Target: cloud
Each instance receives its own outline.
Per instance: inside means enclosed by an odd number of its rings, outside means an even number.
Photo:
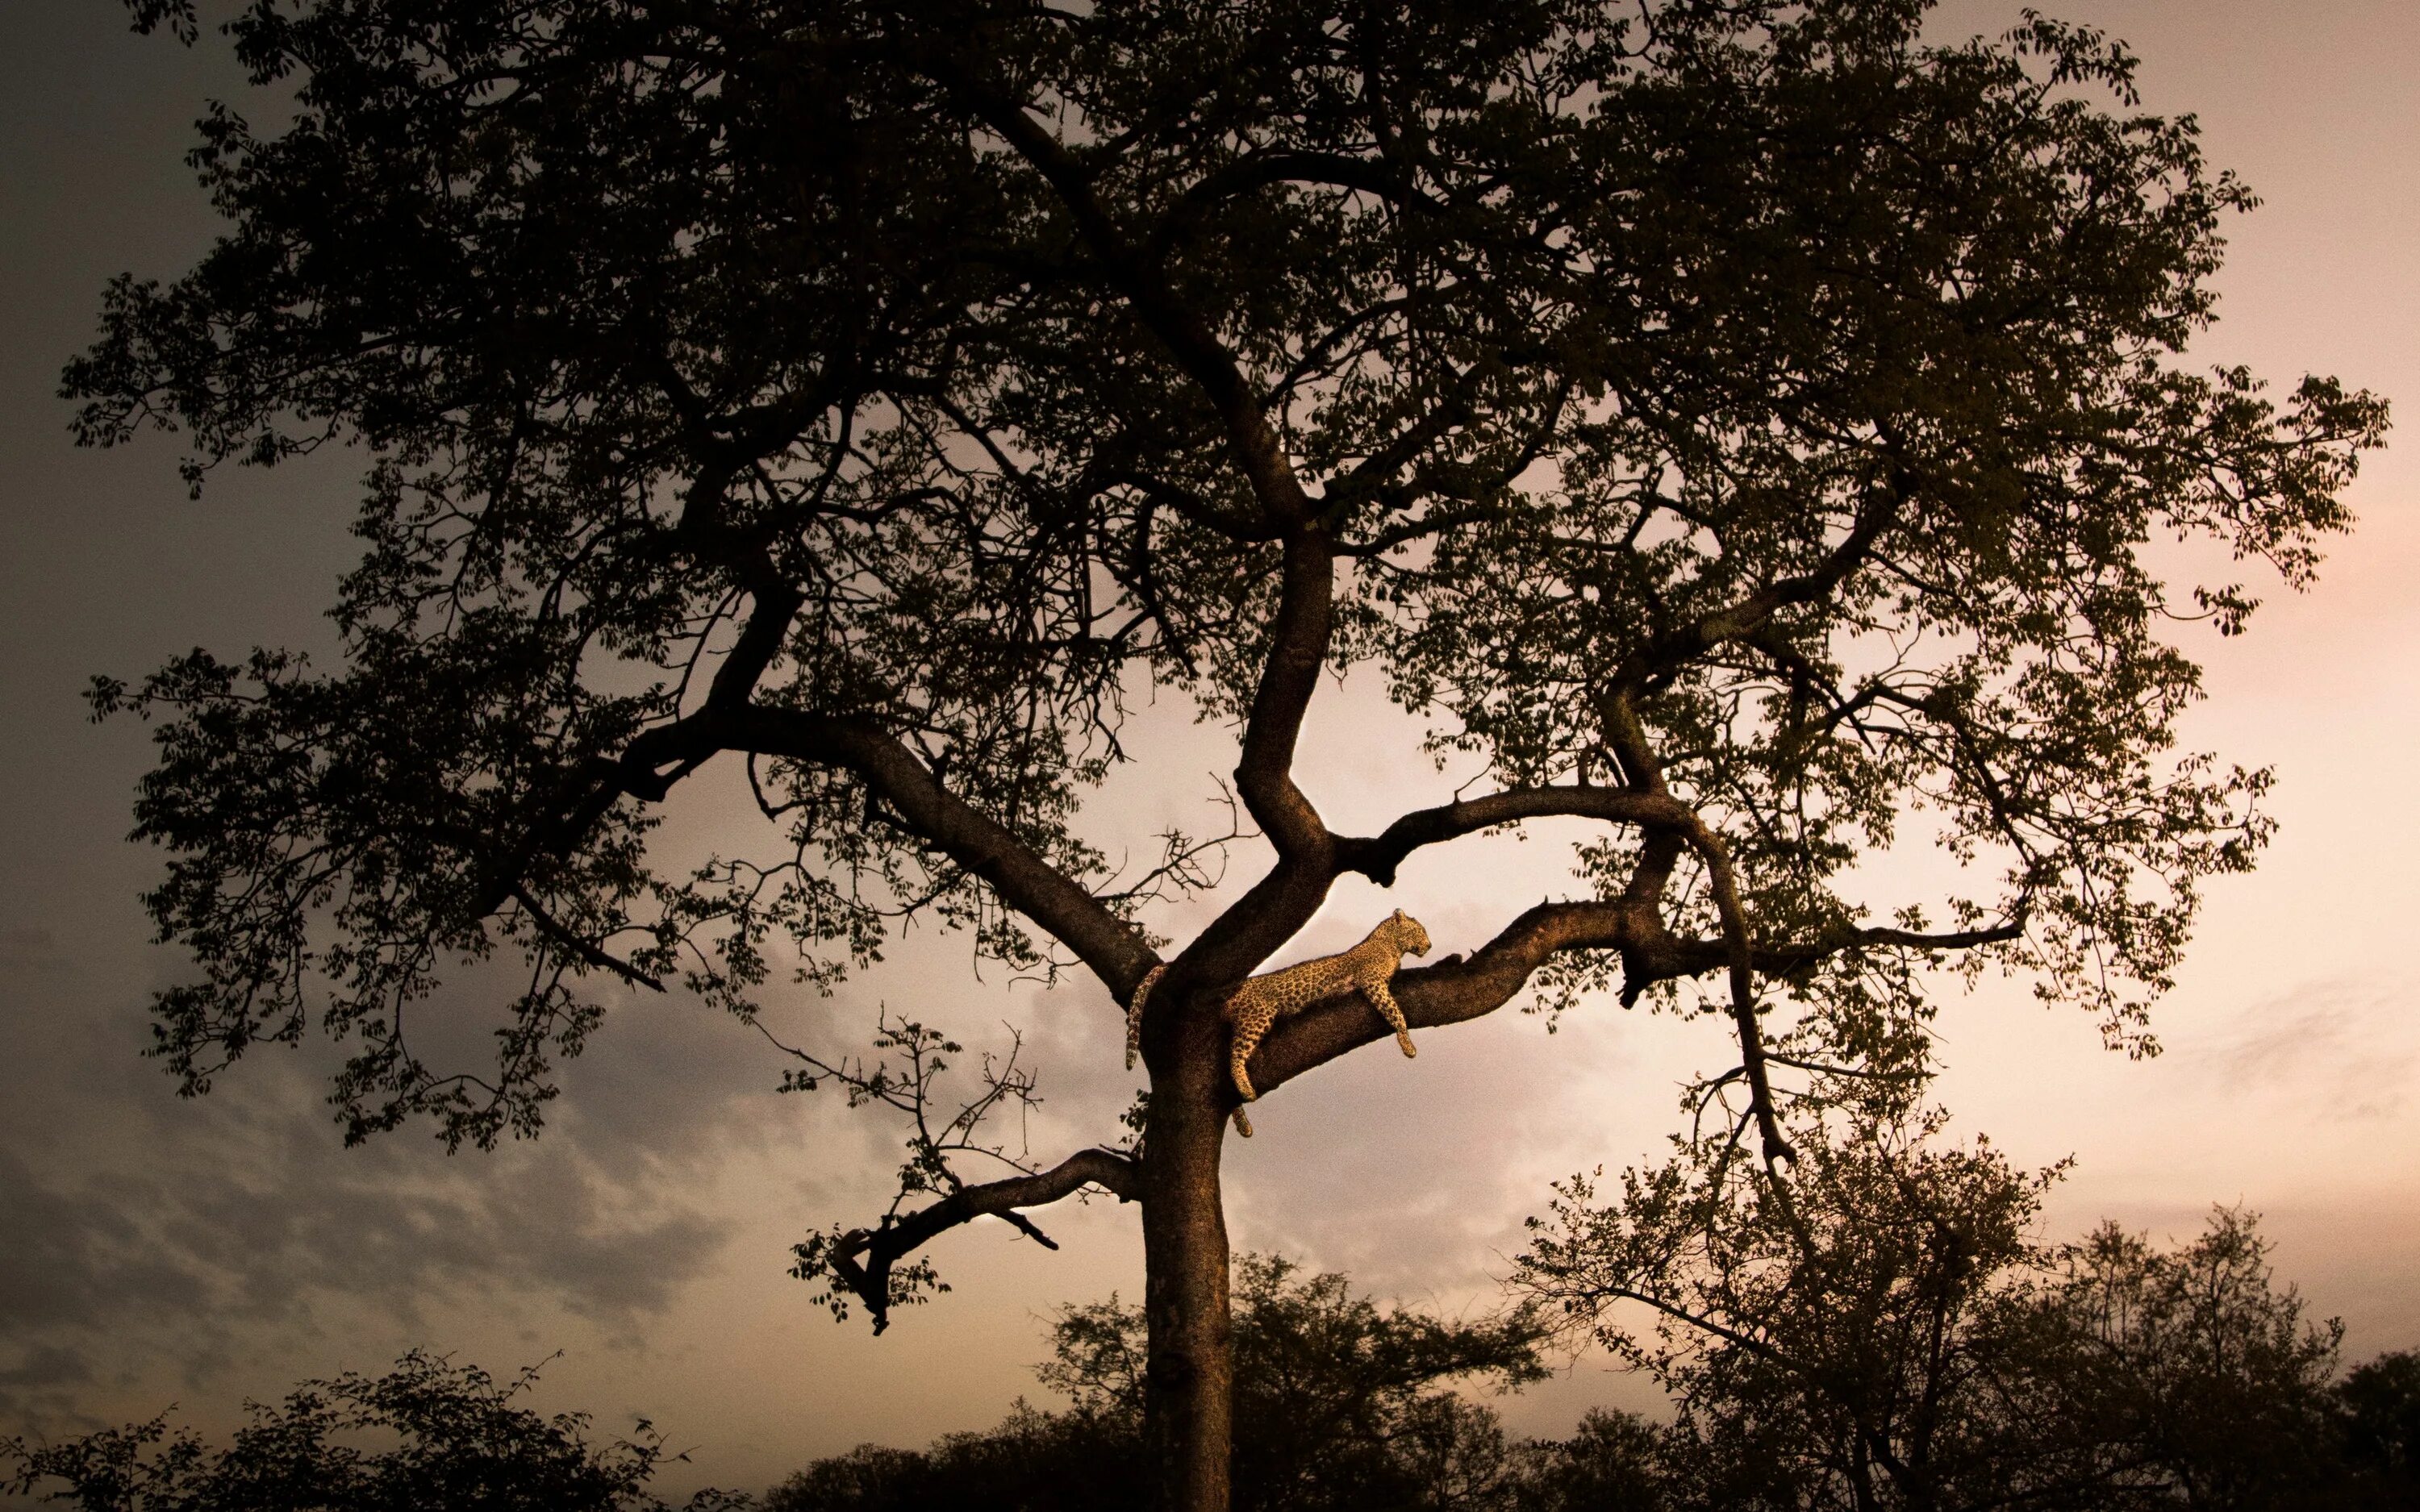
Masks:
[[[2329,1119],[2367,1120],[2393,1117],[2404,1109],[2420,1058],[2400,998],[2381,985],[2350,980],[2319,980],[2261,1002],[2242,1013],[2215,1042],[2193,1057],[2201,1072],[2226,1091],[2286,1097]]]
[[[61,964],[56,935],[49,929],[21,926],[0,930],[0,971],[25,971],[54,969]]]
[[[732,1225],[688,1200],[676,1180],[623,1180],[567,1143],[443,1165],[418,1152],[341,1151],[332,1130],[311,1127],[312,1140],[288,1139],[265,1157],[240,1141],[204,1141],[162,1150],[153,1170],[44,1170],[12,1155],[0,1159],[0,1209],[11,1212],[15,1242],[0,1251],[0,1336],[14,1356],[88,1337],[148,1338],[151,1347],[208,1352],[232,1331],[309,1324],[319,1310],[378,1310],[408,1324],[418,1320],[427,1299],[525,1298],[622,1329],[669,1305],[681,1288],[709,1266]]]
[[[146,1307],[185,1309],[199,1300],[192,1273],[147,1244],[137,1216],[140,1206],[123,1200],[129,1194],[61,1189],[14,1154],[0,1150],[0,1211],[10,1214],[11,1242],[0,1247],[0,1338],[55,1326],[80,1330],[106,1327],[128,1298],[141,1298]]]
[[[424,1130],[404,1130],[347,1150],[324,1100],[331,1049],[257,1050],[202,1099],[178,1100],[160,1069],[136,1054],[145,1038],[134,990],[32,930],[0,930],[0,1019],[12,1049],[0,1072],[0,1208],[10,1239],[0,1246],[0,1432],[91,1426],[80,1409],[139,1378],[205,1381],[235,1359],[289,1355],[323,1336],[421,1342],[535,1327],[546,1347],[594,1333],[627,1345],[716,1266],[738,1216],[717,1206],[711,1180],[728,1151],[756,1142],[777,1073],[757,1036],[690,1000],[660,1000],[615,1011],[584,1057],[568,1063],[545,1138],[449,1158]]]

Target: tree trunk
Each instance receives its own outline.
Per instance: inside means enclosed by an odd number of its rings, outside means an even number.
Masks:
[[[1148,1335],[1145,1386],[1146,1437],[1158,1485],[1158,1504],[1171,1512],[1228,1512],[1232,1446],[1232,1330],[1229,1307],[1229,1249],[1218,1173],[1225,1122],[1223,1040],[1216,1023],[1191,1025],[1169,1075],[1155,1074],[1144,1148],[1141,1205],[1146,1255],[1145,1311]]]

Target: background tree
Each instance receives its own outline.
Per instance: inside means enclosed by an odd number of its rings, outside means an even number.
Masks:
[[[922,1246],[955,1225],[1103,1187],[1140,1205],[1148,1264],[1146,1412],[1171,1505],[1224,1504],[1233,1362],[1218,1156],[1230,1108],[1221,996],[1297,933],[1345,874],[1387,884],[1416,850],[1548,815],[1595,821],[1576,897],[1544,900],[1396,987],[1416,1028],[1620,984],[1625,1003],[1719,972],[1741,1107],[1774,1174],[1783,1095],[1920,1053],[1919,969],[1944,955],[2029,971],[2137,1048],[2209,875],[2252,863],[2266,776],[2171,748],[2198,671],[2167,633],[2193,617],[2240,630],[2256,599],[2242,582],[2169,583],[2142,552],[2155,537],[2206,541],[2303,586],[2382,406],[2318,378],[2273,406],[2248,373],[2181,367],[2241,185],[2203,170],[2190,123],[2133,116],[2130,57],[2096,34],[2029,19],[2001,43],[1923,44],[1919,0],[1460,4],[842,5],[779,0],[256,0],[227,26],[240,57],[296,107],[275,132],[214,110],[194,158],[231,230],[182,280],[112,285],[100,344],[67,375],[86,442],[181,426],[192,477],[343,440],[365,449],[362,563],[339,587],[340,665],[195,653],[94,702],[163,720],[137,824],[171,858],[149,907],[195,976],[158,999],[158,1051],[192,1092],[257,1041],[298,1041],[315,1015],[353,1048],[334,1092],[351,1139],[428,1114],[454,1142],[536,1131],[552,1081],[621,992],[684,983],[746,1017],[777,965],[825,986],[916,914],[968,928],[985,953],[1046,975],[1080,964],[1121,1003],[1156,964],[1139,1141],[1032,1166],[979,1127],[1033,1084],[1003,1067],[957,1112],[931,1105],[942,1030],[897,1023],[870,1061],[804,1047],[797,1086],[833,1081],[910,1117],[901,1201],[801,1245],[800,1266],[882,1321],[934,1275]],[[1171,954],[1144,925],[1153,900],[1197,887],[1218,842],[1171,837],[1161,867],[1123,877],[1076,823],[1078,800],[1128,749],[1127,707],[1152,689],[1231,729],[1258,878]],[[1357,837],[1332,832],[1295,779],[1298,733],[1323,671],[1358,669],[1384,684],[1478,791]],[[767,844],[683,874],[650,861],[657,804],[714,762],[745,768]],[[504,955],[520,964],[485,1074],[424,1062],[405,1029],[445,974]],[[1384,1033],[1366,1003],[1343,996],[1280,1026],[1251,1067],[1269,1090]],[[1867,905],[1860,857],[1939,840],[1968,866],[1947,895]],[[138,24],[196,33],[192,0],[130,0]]]
[[[1509,1512],[1672,1512],[1685,1504],[1669,1467],[1672,1434],[1636,1413],[1594,1408],[1585,1414],[1570,1440],[1524,1441],[1513,1448],[1514,1462],[1504,1504]]]
[[[1792,1121],[1799,1163],[1787,1188],[1770,1180],[1725,1127],[1681,1147],[1664,1165],[1623,1173],[1619,1194],[1600,1206],[1590,1180],[1569,1182],[1519,1267],[1523,1285],[1667,1386],[1680,1410],[1664,1455],[1687,1470],[1674,1476],[1708,1505],[1866,1509],[1889,1505],[1932,1512],[1999,1504],[2009,1496],[2052,1506],[2101,1487],[2097,1464],[2079,1473],[2027,1413],[2010,1409],[2005,1384],[2022,1352],[2005,1349],[2012,1288],[2048,1260],[2031,1237],[2042,1193],[2058,1172],[2021,1173],[1985,1141],[1964,1149],[1938,1141],[1943,1116],[1885,1094]],[[1640,1333],[1617,1303],[1651,1308],[1652,1329]]]
[[[1588,1180],[1571,1184],[1521,1265],[1527,1286],[1666,1385],[1679,1411],[1651,1459],[1677,1506],[1971,1512],[2014,1505],[2101,1512],[2182,1506],[2263,1512],[2393,1504],[2362,1433],[2364,1392],[2395,1369],[2389,1355],[2335,1384],[2341,1325],[2307,1321],[2298,1293],[2276,1285],[2253,1218],[2222,1209],[2197,1239],[2168,1250],[2108,1223],[2078,1243],[2052,1248],[2031,1237],[2041,1196],[2059,1171],[2018,1172],[1984,1140],[1963,1149],[1940,1140],[1941,1116],[1886,1097],[1793,1123],[1802,1165],[1786,1189],[1771,1183],[1727,1136],[1688,1143],[1665,1165],[1623,1173],[1619,1196],[1600,1205]],[[1653,1325],[1642,1333],[1621,1303],[1651,1308]]]
[[[2277,1287],[2254,1218],[2239,1211],[2218,1210],[2203,1234],[2174,1250],[2163,1250],[2110,1223],[2059,1254],[2055,1269],[2020,1301],[2012,1350],[2026,1361],[2023,1410],[2067,1424],[2066,1437],[2100,1463],[2111,1505],[2281,1508],[2363,1504],[2347,1481],[2341,1403],[2335,1386],[2342,1326],[2333,1319],[2316,1324],[2304,1319],[2298,1292]]]
[[[2196,1242],[2166,1251],[2114,1228],[2023,1266],[1965,1266],[1957,1306],[1925,1304],[1947,1338],[1892,1326],[1872,1299],[1921,1292],[1906,1274],[1864,1266],[1940,1243],[1860,1246],[1824,1269],[1784,1264],[1790,1288],[1852,1313],[1819,1369],[1796,1370],[1812,1308],[1796,1303],[1759,1315],[1785,1321],[1752,1336],[1702,1315],[1656,1365],[1682,1408],[1673,1423],[1592,1411],[1565,1440],[1508,1440],[1494,1411],[1451,1388],[1513,1389],[1541,1377],[1544,1335],[1527,1315],[1457,1323],[1401,1306],[1381,1310],[1335,1274],[1307,1275],[1280,1258],[1243,1256],[1237,1268],[1237,1505],[1317,1512],[1690,1512],[1697,1508],[1930,1507],[2401,1509],[2412,1505],[2408,1431],[2419,1397],[2410,1354],[2382,1355],[2330,1387],[2335,1332],[2304,1324],[2294,1292],[2275,1288],[2252,1221],[2223,1211]],[[662,1512],[647,1485],[669,1457],[644,1419],[631,1438],[593,1444],[584,1414],[540,1416],[520,1402],[536,1371],[499,1383],[476,1368],[414,1352],[384,1376],[306,1382],[216,1449],[155,1419],[39,1447],[0,1440],[0,1489],[100,1512],[380,1512],[410,1507]],[[1114,1298],[1062,1311],[1041,1378],[1071,1400],[1063,1411],[1017,1407],[990,1432],[949,1434],[923,1451],[867,1445],[813,1463],[756,1501],[707,1489],[680,1504],[692,1512],[762,1505],[768,1512],[1086,1512],[1136,1506],[1152,1480],[1144,1445],[1146,1319]],[[1993,1191],[1987,1153],[1934,1150],[1929,1168],[1962,1179],[1901,1216],[1934,1236],[1961,1195]],[[1894,1458],[1862,1481],[1841,1472],[1858,1412],[1882,1424]],[[1931,1425],[1929,1477],[1905,1476],[1920,1420]],[[1886,1342],[1860,1350],[1846,1335],[1880,1317]]]
[[[503,1383],[473,1367],[415,1351],[376,1380],[356,1375],[302,1383],[277,1407],[247,1403],[251,1420],[225,1449],[212,1450],[190,1432],[169,1433],[164,1417],[39,1448],[14,1439],[0,1442],[1,1489],[96,1512],[394,1512],[415,1507],[460,1508],[467,1512],[670,1512],[646,1488],[667,1455],[648,1422],[639,1421],[636,1439],[591,1444],[584,1414],[540,1415],[516,1401],[536,1380],[535,1368]],[[751,1504],[747,1498],[706,1489],[680,1504],[686,1512],[726,1512]]]
[[[2384,1354],[2353,1369],[2339,1388],[2347,1453],[2365,1487],[2380,1505],[2404,1512],[2420,1507],[2420,1353],[2399,1351]]]

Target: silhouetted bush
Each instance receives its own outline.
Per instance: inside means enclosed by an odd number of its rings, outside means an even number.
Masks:
[[[2108,1224],[2077,1243],[2051,1246],[2035,1237],[2044,1196],[2065,1167],[2023,1171],[1985,1139],[1955,1145],[1943,1136],[1947,1116],[1888,1083],[1793,1118],[1787,1177],[1713,1119],[1661,1165],[1565,1183],[1518,1269],[1531,1297],[1654,1378],[1674,1401],[1675,1420],[1653,1443],[1654,1479],[1670,1507],[1766,1512],[2138,1512],[2178,1508],[2257,1512],[2410,1504],[2412,1384],[2391,1356],[2337,1383],[2341,1325],[2309,1319],[2298,1291],[2277,1283],[2253,1215],[2220,1209],[2198,1238],[2169,1249]]]
[[[863,1444],[845,1455],[818,1460],[768,1494],[765,1512],[917,1512],[925,1508],[1016,1509],[1019,1512],[1123,1512],[1145,1504],[1145,1481],[1139,1423],[1081,1412],[1047,1413],[1019,1402],[1003,1423],[988,1432],[951,1434],[922,1452]]]
[[[1508,1512],[1666,1512],[1676,1505],[1670,1490],[1669,1431],[1635,1413],[1594,1410],[1586,1414],[1571,1440],[1526,1441],[1514,1445],[1506,1479],[1506,1497],[1499,1504]]]
[[[1494,1410],[1448,1389],[1453,1381],[1515,1387],[1542,1377],[1542,1336],[1530,1315],[1457,1324],[1405,1307],[1382,1310],[1336,1274],[1308,1274],[1287,1260],[1248,1256],[1237,1264],[1234,1506],[1242,1512],[1969,1512],[2009,1503],[2058,1512],[2420,1512],[2420,1354],[2385,1353],[2335,1381],[2336,1331],[2304,1322],[2298,1295],[2276,1285],[2253,1220],[2223,1211],[2196,1241],[2166,1251],[2108,1226],[2082,1242],[1965,1281],[1978,1300],[1939,1312],[1961,1369],[1934,1391],[1944,1431],[1918,1442],[1934,1457],[1930,1475],[1879,1474],[1860,1483],[1829,1473],[1842,1414],[1893,1388],[1883,1378],[1793,1381],[1705,1350],[1677,1364],[1668,1382],[1690,1390],[1673,1422],[1592,1411],[1567,1440],[1509,1440]],[[213,1449],[160,1418],[46,1446],[0,1440],[0,1489],[98,1512],[671,1512],[646,1487],[669,1456],[644,1419],[629,1437],[591,1443],[585,1414],[539,1415],[519,1402],[535,1372],[501,1383],[475,1368],[415,1351],[382,1377],[306,1381],[276,1407],[255,1405],[228,1448]],[[1147,1505],[1140,1411],[1141,1313],[1114,1298],[1063,1312],[1040,1377],[1071,1398],[1064,1412],[1017,1405],[993,1430],[948,1435],[921,1451],[866,1445],[811,1464],[756,1502],[709,1489],[680,1504],[689,1512],[1123,1512]]]
[[[476,1368],[414,1350],[384,1377],[306,1381],[276,1407],[248,1402],[249,1421],[227,1448],[212,1450],[189,1431],[170,1432],[164,1417],[39,1447],[18,1439],[0,1441],[7,1489],[94,1512],[662,1512],[668,1505],[644,1489],[667,1456],[649,1423],[638,1422],[633,1438],[591,1444],[586,1414],[539,1415],[515,1401],[536,1379],[533,1368],[502,1384]],[[750,1504],[746,1497],[708,1489],[683,1503],[688,1512],[722,1512]],[[365,1438],[389,1445],[372,1450],[354,1442]]]

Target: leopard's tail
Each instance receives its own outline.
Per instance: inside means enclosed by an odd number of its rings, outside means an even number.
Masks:
[[[1239,1106],[1232,1112],[1235,1127],[1240,1135],[1247,1138],[1253,1137],[1253,1129],[1243,1108]]]
[[[1167,969],[1165,964],[1153,966],[1135,989],[1128,1005],[1125,1062],[1126,1069],[1132,1070],[1139,1053],[1143,1011],[1149,993]]]

